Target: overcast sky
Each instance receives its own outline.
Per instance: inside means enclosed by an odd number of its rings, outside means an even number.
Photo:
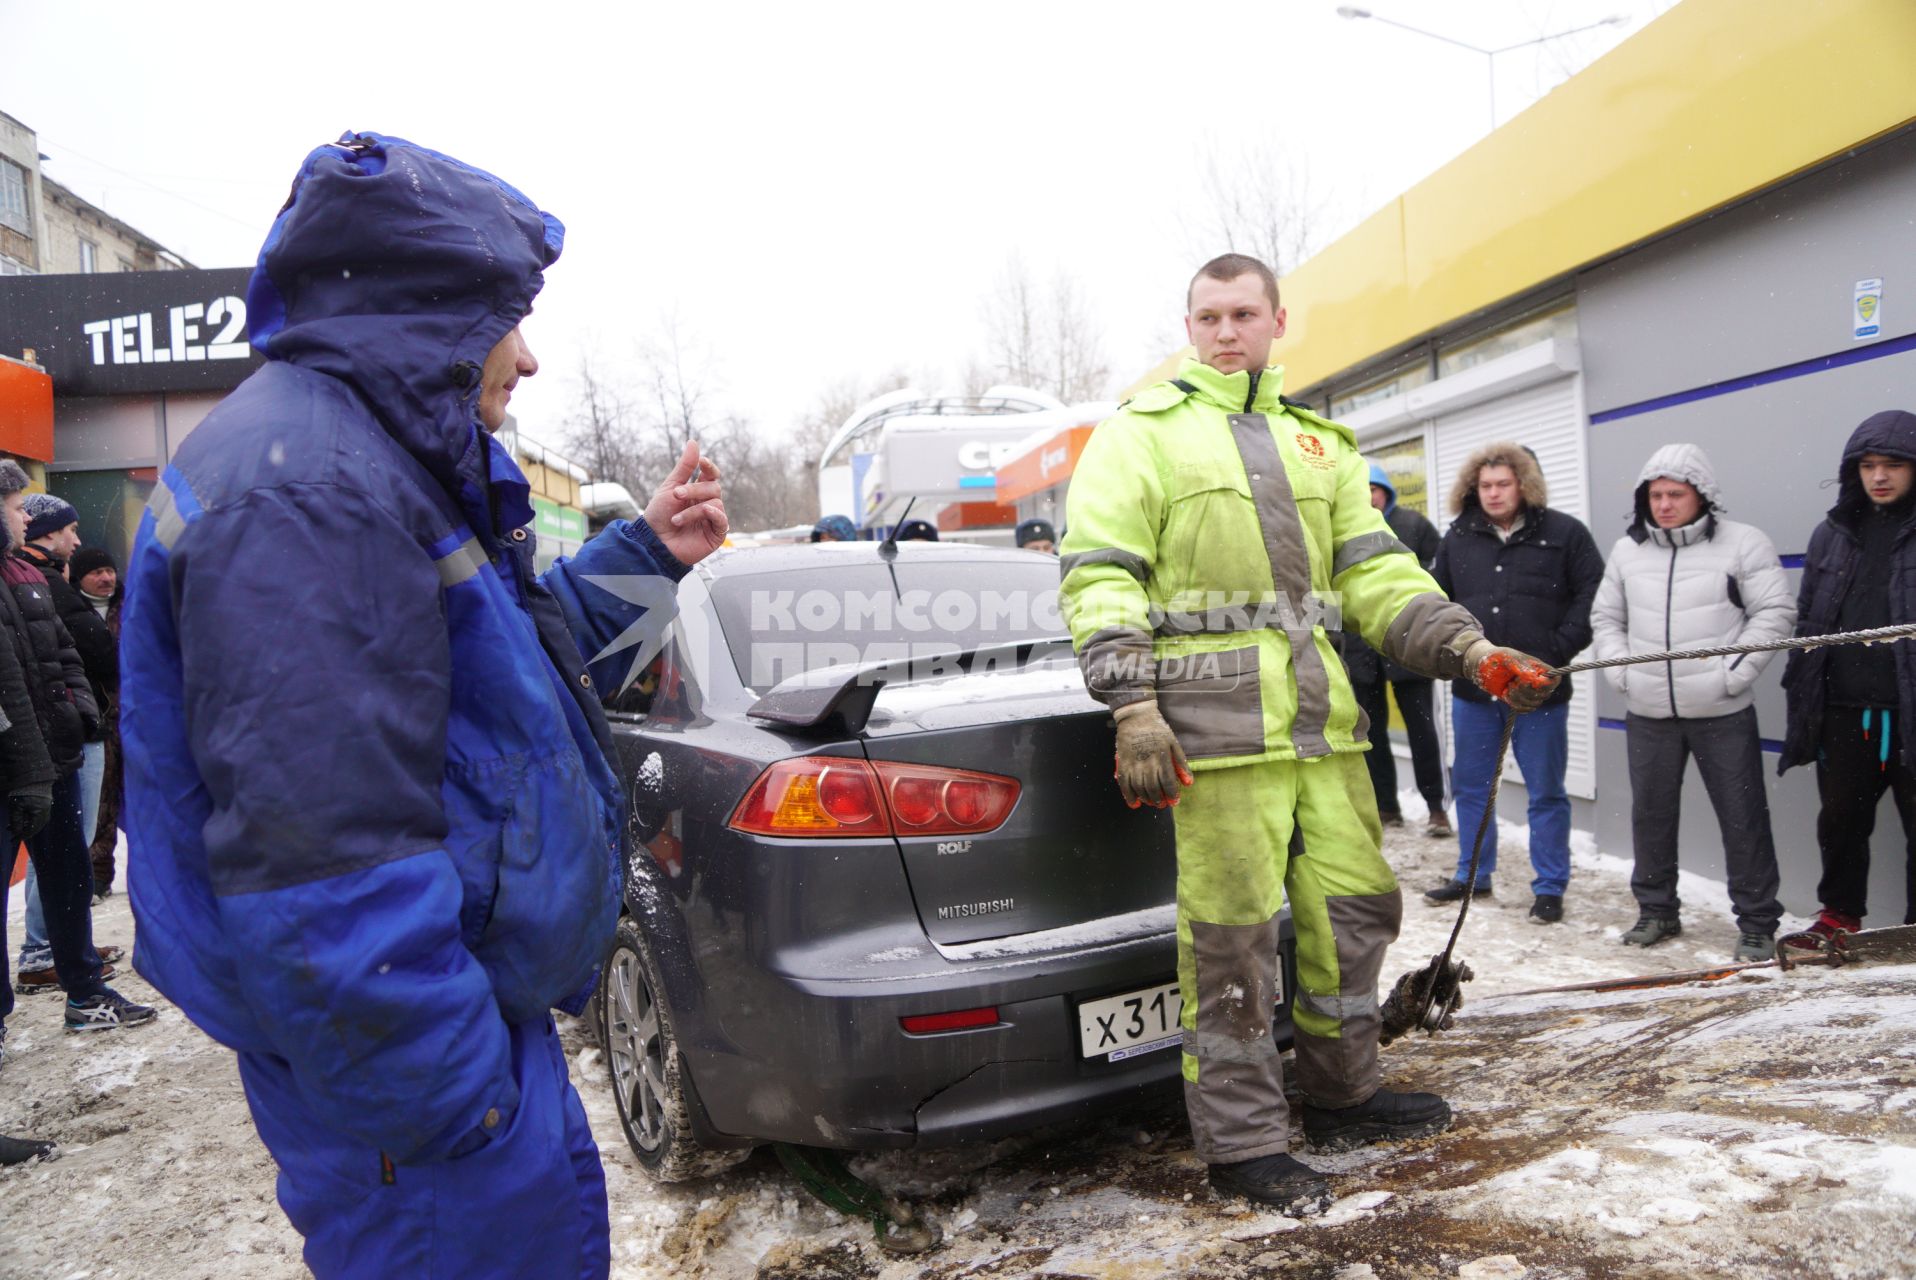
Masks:
[[[835,382],[892,368],[959,370],[984,347],[983,301],[1013,253],[1039,278],[1069,272],[1095,307],[1115,385],[1130,381],[1171,349],[1187,276],[1209,252],[1197,176],[1206,157],[1283,153],[1305,169],[1342,230],[1476,141],[1488,128],[1486,58],[1372,21],[1341,20],[1330,0],[1277,0],[1218,6],[1063,0],[963,3],[517,3],[143,4],[119,20],[98,6],[0,0],[9,51],[0,108],[38,131],[47,173],[202,267],[250,264],[302,154],[350,127],[399,134],[497,172],[567,223],[567,244],[526,332],[545,369],[520,389],[513,409],[532,432],[556,444],[574,400],[580,351],[621,362],[673,313],[729,409],[780,432]],[[1372,0],[1371,11],[1485,47],[1506,46],[1622,12],[1630,22],[1496,58],[1499,117],[1505,119],[1671,7],[1672,0]]]

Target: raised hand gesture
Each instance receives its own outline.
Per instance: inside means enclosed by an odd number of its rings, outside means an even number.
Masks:
[[[730,527],[723,506],[718,466],[708,458],[702,457],[697,441],[688,441],[676,466],[655,492],[644,510],[644,519],[670,552],[683,564],[693,565],[723,544]]]

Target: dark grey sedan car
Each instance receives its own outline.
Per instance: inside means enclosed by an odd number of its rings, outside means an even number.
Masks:
[[[739,550],[710,557],[679,585],[680,615],[640,681],[613,701],[610,716],[632,808],[625,914],[608,957],[598,1004],[605,1052],[627,1137],[643,1165],[661,1181],[709,1175],[768,1140],[847,1149],[899,1148],[987,1139],[1076,1116],[1180,1079],[1171,814],[1125,808],[1112,777],[1113,731],[1109,714],[1086,694],[1057,613],[1057,559],[1030,552],[907,542],[888,560],[872,542]],[[1287,1045],[1294,964],[1287,916],[1278,1043]]]

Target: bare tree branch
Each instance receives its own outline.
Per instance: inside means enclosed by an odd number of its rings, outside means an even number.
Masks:
[[[1246,253],[1260,259],[1280,276],[1292,270],[1320,246],[1331,203],[1314,192],[1309,168],[1268,140],[1259,139],[1227,153],[1212,145],[1204,154],[1198,190],[1204,207],[1181,219],[1194,266],[1224,252]]]
[[[1062,270],[1054,278],[1048,291],[1038,287],[1020,258],[1014,254],[1007,262],[984,306],[987,340],[988,379],[1047,391],[1068,403],[1092,399],[1104,393],[1110,376],[1093,315],[1079,283]],[[967,371],[967,386],[979,378],[976,366]]]

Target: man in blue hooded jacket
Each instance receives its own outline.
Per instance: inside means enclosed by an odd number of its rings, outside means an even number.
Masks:
[[[1427,807],[1426,835],[1435,839],[1454,835],[1446,811],[1441,750],[1435,725],[1432,681],[1380,656],[1353,630],[1344,633],[1344,656],[1354,692],[1369,721],[1371,748],[1365,757],[1382,820],[1386,826],[1403,826],[1394,754],[1390,742],[1385,681],[1394,692],[1405,726],[1417,788]],[[1401,544],[1428,570],[1434,562],[1442,538],[1422,512],[1401,503],[1384,467],[1372,462],[1369,469],[1371,500]]]
[[[280,1166],[279,1197],[318,1276],[605,1276],[610,1259],[603,1173],[547,1009],[582,1005],[616,916],[624,806],[598,689],[616,688],[646,639],[670,621],[672,584],[726,535],[716,469],[691,445],[639,521],[614,523],[573,558],[534,576],[527,481],[492,434],[517,381],[538,369],[518,330],[563,242],[561,224],[495,177],[397,138],[352,133],[308,155],[266,240],[247,295],[252,342],[269,361],[202,421],[161,476],[131,553],[122,638],[127,821],[138,969],[212,1037],[233,1048],[258,1132]]]

